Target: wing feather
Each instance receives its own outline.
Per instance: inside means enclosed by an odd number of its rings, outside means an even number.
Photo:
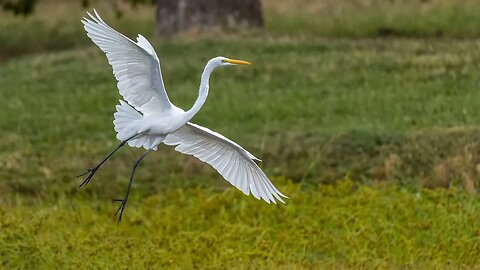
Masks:
[[[288,198],[276,189],[265,174],[253,160],[259,160],[240,146],[222,135],[204,127],[192,123],[188,123],[175,132],[168,135],[163,142],[167,145],[175,146],[175,150],[185,154],[192,155],[209,164],[214,168],[229,182],[236,187],[246,195],[252,194],[255,198],[264,200],[269,203],[278,201],[284,202],[281,197]]]
[[[115,30],[103,21],[103,20],[94,9],[95,16],[87,12],[89,18],[83,18],[82,22],[89,38],[106,54],[108,61],[112,67],[114,75],[118,82],[117,85],[120,93],[126,101],[136,109],[145,114],[149,114],[158,111],[170,109],[172,105],[165,90],[160,67],[160,62],[151,44],[142,36],[138,34],[137,43]]]

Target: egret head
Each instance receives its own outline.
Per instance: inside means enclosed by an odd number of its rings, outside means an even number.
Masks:
[[[210,60],[208,64],[207,65],[212,67],[214,68],[223,66],[240,65],[250,65],[251,63],[246,61],[233,59],[227,58],[222,56],[218,56]]]

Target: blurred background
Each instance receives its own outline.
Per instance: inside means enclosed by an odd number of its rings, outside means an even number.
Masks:
[[[472,268],[480,264],[480,207],[478,196],[480,177],[480,2],[476,0],[341,0],[223,0],[102,0],[0,0],[0,241],[0,269],[101,268],[247,269]],[[144,151],[125,147],[105,164],[88,186],[78,189],[81,179],[74,177],[93,165],[118,144],[111,122],[119,96],[111,69],[103,53],[87,37],[80,21],[93,7],[114,28],[132,38],[141,33],[151,41],[158,54],[167,91],[173,103],[187,110],[196,98],[200,74],[208,59],[220,55],[254,62],[250,67],[217,70],[211,80],[209,100],[193,121],[225,135],[264,161],[260,164],[275,185],[290,198],[285,205],[268,205],[231,187],[209,166],[164,146],[146,158],[137,171],[132,191],[121,225],[116,225],[113,215],[117,206],[109,200],[124,195],[132,163]]]

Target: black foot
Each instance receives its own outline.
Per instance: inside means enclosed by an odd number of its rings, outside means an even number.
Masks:
[[[88,168],[86,172],[77,176],[77,177],[81,177],[87,175],[88,173],[88,175],[84,180],[79,186],[79,188],[89,183],[98,169],[100,167],[94,167],[92,168]]]
[[[116,202],[120,202],[120,204],[114,216],[117,216],[119,214],[117,222],[117,224],[121,222],[122,217],[128,198],[128,196],[124,197],[126,198],[120,199],[114,199],[111,201]]]

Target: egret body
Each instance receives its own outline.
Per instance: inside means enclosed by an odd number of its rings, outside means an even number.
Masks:
[[[220,67],[238,65],[250,65],[246,61],[230,59],[222,56],[216,57],[208,61],[201,76],[198,98],[190,109],[186,111],[177,107],[171,103],[165,90],[160,67],[160,62],[152,46],[143,36],[138,35],[137,43],[118,32],[105,23],[94,9],[95,15],[88,13],[89,18],[83,18],[82,22],[89,38],[106,54],[108,61],[112,67],[119,91],[124,100],[120,100],[120,104],[116,106],[117,110],[114,114],[114,128],[121,143],[97,165],[80,176],[87,175],[80,186],[87,184],[102,165],[119,149],[126,144],[133,147],[142,147],[147,150],[134,164],[131,173],[128,188],[124,198],[113,200],[121,203],[117,211],[119,223],[127,202],[136,167],[151,150],[156,151],[159,144],[163,143],[167,145],[175,146],[176,151],[193,156],[209,164],[214,168],[229,182],[247,195],[251,194],[258,199],[262,199],[268,203],[277,201],[284,202],[281,197],[287,197],[276,189],[265,174],[255,162],[257,158],[237,144],[218,133],[190,122],[202,107],[208,97],[210,76],[215,69]]]

